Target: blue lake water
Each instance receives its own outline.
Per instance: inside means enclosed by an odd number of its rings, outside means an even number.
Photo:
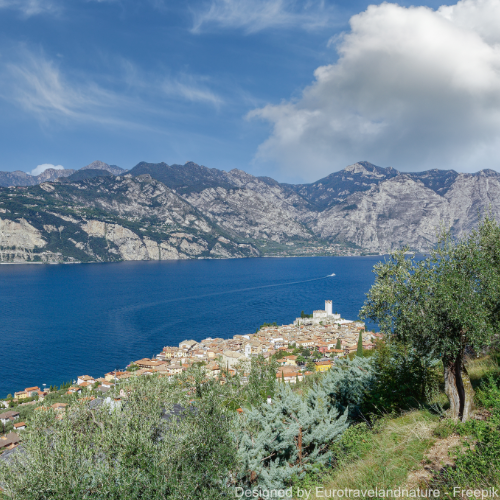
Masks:
[[[166,345],[176,345],[184,339],[200,340],[207,337],[229,338],[236,334],[251,333],[264,322],[291,323],[303,310],[308,313],[324,307],[324,299],[333,300],[333,311],[341,313],[344,318],[355,319],[374,280],[373,266],[382,257],[316,257],[312,258],[266,258],[256,259],[132,262],[78,265],[0,265],[0,398],[29,386],[58,384],[84,374],[98,377],[109,371],[126,366],[130,361],[155,355]],[[334,272],[336,277],[325,277]]]

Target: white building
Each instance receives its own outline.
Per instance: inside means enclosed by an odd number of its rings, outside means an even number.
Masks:
[[[320,324],[321,322],[325,324],[332,323],[338,324],[336,323],[348,322],[345,320],[341,320],[341,314],[333,314],[332,309],[332,300],[325,300],[325,310],[317,310],[313,311],[313,318],[296,318],[294,324],[299,325],[303,324],[305,325],[309,324],[310,325]]]

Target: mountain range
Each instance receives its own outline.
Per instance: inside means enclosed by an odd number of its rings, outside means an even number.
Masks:
[[[141,162],[129,171],[97,161],[78,170],[47,170],[37,177],[21,172],[0,172],[0,190],[0,262],[82,262],[97,261],[302,255],[357,255],[371,253],[384,253],[406,246],[415,251],[427,251],[434,245],[440,227],[449,228],[458,237],[475,226],[481,213],[489,211],[495,216],[500,216],[500,174],[490,169],[470,174],[435,169],[426,172],[406,173],[360,161],[311,184],[286,184],[267,177],[256,177],[236,168],[228,172],[190,162],[183,165]]]

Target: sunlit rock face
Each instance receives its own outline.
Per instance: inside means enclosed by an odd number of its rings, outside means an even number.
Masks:
[[[269,248],[279,248],[280,255],[309,255],[304,249],[309,245],[351,245],[361,251],[380,253],[406,247],[416,251],[426,251],[434,246],[441,227],[451,229],[454,235],[461,236],[475,226],[480,215],[490,211],[495,217],[500,217],[500,175],[489,169],[471,175],[437,170],[415,173],[402,173],[392,168],[381,168],[366,162],[359,162],[314,183],[298,185],[284,184],[267,177],[256,177],[236,169],[229,172],[204,167],[190,162],[183,165],[151,164],[142,162],[128,172],[101,162],[94,162],[81,170],[88,172],[78,180],[71,177],[40,181],[37,185],[0,189],[0,262],[74,262],[254,257],[270,254]],[[49,178],[52,173],[47,170],[39,175]]]

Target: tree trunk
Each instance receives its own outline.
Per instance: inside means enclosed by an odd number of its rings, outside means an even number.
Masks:
[[[459,353],[455,359],[451,358],[447,358],[443,359],[444,369],[445,391],[450,401],[450,410],[452,418],[459,419],[464,422],[470,417],[473,406],[474,391],[471,384],[469,376],[463,362],[463,353]]]

